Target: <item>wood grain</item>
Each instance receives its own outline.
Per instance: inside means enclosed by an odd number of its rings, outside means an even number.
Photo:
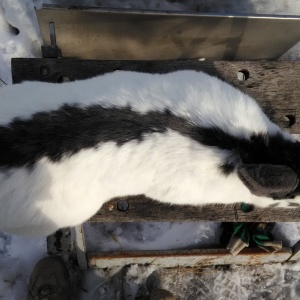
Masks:
[[[215,205],[210,205],[194,206],[184,205],[180,206],[167,204],[158,202],[141,195],[137,196],[115,198],[104,204],[100,211],[89,220],[92,222],[156,222],[162,221],[170,222],[175,221],[196,222],[200,221],[237,222],[295,222],[300,221],[300,208],[267,208],[253,207],[253,210],[249,212],[243,212],[241,208],[241,203],[226,205],[221,204]],[[118,210],[118,202],[122,200],[127,201],[129,208],[125,211]]]

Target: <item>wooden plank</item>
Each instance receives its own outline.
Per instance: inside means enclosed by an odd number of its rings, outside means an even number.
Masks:
[[[296,222],[300,221],[300,208],[279,208],[271,207],[267,208],[253,207],[252,211],[248,212],[242,212],[240,204],[218,205],[209,205],[195,206],[183,205],[179,206],[162,203],[150,199],[141,195],[137,196],[119,198],[115,198],[103,205],[99,212],[90,219],[91,222],[152,222],[167,221],[165,222],[180,221],[192,222],[205,221],[232,222]],[[128,210],[123,210],[118,207],[118,201],[126,201],[128,204]]]
[[[166,73],[179,70],[184,70],[188,69],[193,70],[202,70],[212,75],[218,76],[218,73],[212,61],[200,61],[196,60],[190,61],[144,61],[108,60],[104,61],[96,60],[84,60],[64,58],[55,59],[37,58],[32,59],[28,58],[12,58],[12,73],[13,83],[19,83],[26,80],[32,80],[52,82],[60,82],[63,75],[66,76],[71,80],[85,79],[110,72],[121,70],[154,73]]]
[[[300,97],[300,61],[295,62],[279,61],[237,61],[233,62],[217,61],[106,61],[86,60],[66,59],[62,58],[56,59],[32,59],[16,58],[12,60],[12,76],[14,84],[29,80],[53,82],[62,82],[66,79],[73,80],[85,79],[109,72],[120,70],[125,70],[154,73],[165,73],[173,71],[186,69],[202,71],[220,78],[253,97],[258,101],[268,116],[280,126],[292,133],[300,133],[300,122],[298,118],[300,114],[300,108],[298,104]],[[249,72],[249,78],[244,81],[239,80],[237,74],[242,70]]]
[[[187,267],[199,268],[203,266],[214,265],[227,265],[231,264],[244,265],[254,265],[259,264],[284,262],[289,258],[292,252],[291,248],[286,248],[274,253],[269,253],[258,248],[245,248],[238,256],[232,256],[227,249],[208,249],[186,250],[151,251],[140,251],[118,252],[91,253],[87,254],[89,267],[96,268],[108,268],[121,267],[132,264],[150,265],[162,268]]]

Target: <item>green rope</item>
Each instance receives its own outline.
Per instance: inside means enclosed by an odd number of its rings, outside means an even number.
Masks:
[[[227,245],[227,249],[229,249],[232,255],[236,255],[244,248],[249,246],[252,247],[259,247],[269,252],[275,252],[281,250],[282,246],[282,241],[274,241],[274,238],[272,234],[272,231],[276,223],[271,223],[243,222],[236,222],[228,223],[224,222],[223,225],[224,229],[220,239],[221,244]],[[254,208],[252,204],[241,203],[241,209],[244,213],[251,212]]]

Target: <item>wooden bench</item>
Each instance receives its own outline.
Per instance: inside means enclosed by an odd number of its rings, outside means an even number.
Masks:
[[[300,62],[274,61],[237,61],[233,62],[221,61],[200,61],[196,60],[178,61],[110,61],[84,60],[65,58],[14,58],[12,62],[12,78],[14,84],[27,81],[63,82],[84,79],[119,70],[125,70],[154,73],[165,73],[180,70],[192,70],[203,71],[209,74],[220,78],[253,97],[258,101],[268,116],[281,127],[293,134],[300,134],[300,109],[298,104],[300,97]],[[140,222],[163,221],[211,221],[234,222],[300,222],[300,208],[264,208],[254,207],[251,211],[243,212],[240,204],[220,205],[205,205],[197,207],[185,205],[181,206],[172,206],[149,199],[142,195],[137,195],[133,197],[124,197],[113,199],[106,203],[95,216],[91,217],[90,222]],[[256,249],[254,254],[248,250],[242,253],[246,258],[236,260],[228,257],[228,251],[223,249],[209,251],[197,250],[194,254],[196,260],[189,260],[191,253],[184,253],[173,252],[174,257],[178,255],[184,257],[183,264],[191,264],[206,261],[214,252],[213,257],[219,256],[217,260],[210,258],[211,263],[220,263],[220,256],[223,263],[244,263],[248,264],[256,262],[273,261],[279,262],[286,261],[293,253],[294,260],[298,257],[296,249],[285,248],[280,252],[266,258],[268,254]],[[79,226],[75,231],[77,239],[77,253],[82,268],[86,267],[86,254],[82,230]],[[111,260],[112,257],[88,254],[89,266],[96,266],[103,265],[103,258]],[[145,263],[154,256],[169,257],[173,253],[160,251],[151,253],[145,252],[139,255],[144,257]],[[63,233],[48,238],[59,240],[58,245],[63,245],[65,237],[69,242],[70,236],[65,234],[68,230]],[[120,253],[114,255],[116,264],[120,264],[130,254]],[[65,249],[57,252],[70,251],[70,246]],[[251,257],[255,254],[255,258]]]
[[[282,62],[266,61],[260,62],[190,61],[105,61],[66,59],[62,58],[54,59],[28,59],[18,58],[12,60],[12,73],[13,83],[29,80],[53,82],[62,82],[66,80],[74,80],[83,79],[118,70],[128,70],[141,72],[162,73],[187,69],[202,71],[220,78],[255,98],[260,104],[268,116],[281,127],[293,134],[300,133],[300,108],[299,104],[300,98],[300,62]],[[114,199],[104,205],[98,213],[90,220],[100,222],[126,222],[155,221],[223,221],[232,222],[236,221],[247,222],[293,222],[300,221],[300,208],[283,209],[273,208],[263,208],[254,207],[253,211],[243,212],[240,205],[236,204],[224,205],[208,205],[196,207],[187,205],[178,207],[156,202],[141,195],[133,197]],[[238,80],[239,72],[250,77],[246,80]]]

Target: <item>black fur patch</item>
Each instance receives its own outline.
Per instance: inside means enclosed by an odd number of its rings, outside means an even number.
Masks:
[[[246,164],[262,163],[267,164],[281,164],[291,167],[300,178],[299,172],[296,166],[300,166],[300,148],[299,143],[294,143],[286,140],[280,135],[267,137],[262,135],[254,136],[249,139],[233,137],[218,127],[206,128],[193,125],[183,118],[175,116],[168,110],[161,112],[153,111],[143,114],[132,111],[130,107],[124,108],[104,108],[98,105],[94,105],[84,108],[66,105],[55,111],[36,113],[32,118],[27,120],[15,119],[7,126],[0,127],[0,167],[9,167],[32,166],[35,162],[43,157],[47,157],[52,161],[60,161],[62,157],[74,154],[82,149],[95,147],[102,142],[113,141],[120,145],[133,140],[143,140],[145,135],[157,132],[162,133],[169,129],[174,130],[204,145],[230,151],[230,159],[224,161],[220,167],[223,173],[227,175],[233,172],[235,168],[232,157],[236,157],[235,161],[241,161]]]
[[[212,128],[193,127],[192,138],[205,145],[217,147],[217,148],[230,151],[239,158],[239,160],[245,164],[263,164],[286,165],[295,171],[300,178],[299,173],[298,166],[300,166],[300,143],[287,140],[280,134],[274,136],[256,135],[252,135],[250,139],[236,137],[231,135],[216,127]],[[221,167],[224,173],[227,174],[234,170],[229,162],[225,162]]]
[[[125,143],[134,140],[142,140],[145,134],[158,132],[163,133],[169,128],[188,134],[191,127],[185,119],[173,115],[167,110],[164,112],[150,112],[145,114],[141,114],[133,111],[129,107],[125,108],[104,108],[98,105],[94,105],[83,108],[76,106],[64,105],[59,109],[54,111],[37,113],[29,120],[14,119],[9,125],[0,127],[0,167],[9,167],[32,166],[35,162],[43,157],[47,157],[53,162],[61,160],[63,156],[74,154],[83,149],[95,147],[102,142],[114,141],[120,146]]]
[[[220,164],[220,168],[223,174],[225,175],[229,175],[234,172],[235,167],[236,166],[232,163],[227,162],[225,163],[221,165]]]

